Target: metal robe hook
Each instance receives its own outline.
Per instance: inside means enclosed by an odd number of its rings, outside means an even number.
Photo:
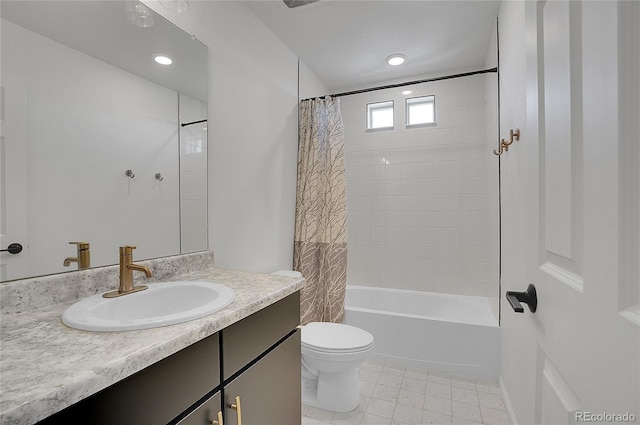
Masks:
[[[126,176],[132,179],[135,177],[135,176],[132,170],[130,169],[128,170],[126,170]]]
[[[505,144],[504,139],[502,139],[500,145],[499,150],[493,150],[493,153],[498,156],[502,155],[505,149],[503,148],[505,147],[504,142]]]
[[[509,142],[506,142],[503,138],[500,143],[499,150],[495,150],[492,152],[496,155],[500,156],[504,151],[508,151],[508,147],[515,141],[519,141],[520,137],[520,129],[514,129],[516,130],[511,129],[510,131],[510,135]]]
[[[156,173],[155,175],[155,179],[157,179],[159,181],[163,181],[163,177],[162,177],[161,173]]]

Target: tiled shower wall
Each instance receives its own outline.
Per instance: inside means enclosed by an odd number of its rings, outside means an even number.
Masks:
[[[496,74],[478,75],[342,97],[341,102],[345,133],[348,215],[348,284],[467,295],[496,296],[498,289],[498,239],[496,233],[498,219],[497,158],[491,150],[497,136],[496,113],[491,110],[498,102],[490,96],[498,93],[486,87],[498,87]],[[436,124],[415,128],[405,128],[405,97],[435,95]],[[366,131],[366,103],[394,100],[395,109],[394,130]],[[413,90],[409,95],[400,94],[404,90]]]
[[[204,123],[194,124],[180,128],[180,209],[181,253],[197,252],[208,249],[207,207],[207,182],[208,178],[207,169],[207,131],[208,125]],[[207,118],[207,104],[180,93],[180,122],[185,123],[199,121]]]

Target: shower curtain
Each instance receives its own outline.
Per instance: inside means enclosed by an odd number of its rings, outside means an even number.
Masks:
[[[300,107],[298,169],[294,250],[294,270],[301,272],[308,282],[301,292],[301,324],[317,321],[341,322],[344,314],[344,301],[346,286],[347,254],[346,195],[345,176],[344,139],[342,118],[338,99],[327,97],[320,99],[302,100]]]

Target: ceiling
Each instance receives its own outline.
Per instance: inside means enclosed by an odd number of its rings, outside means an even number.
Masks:
[[[415,0],[411,1],[397,0],[376,1],[368,0],[324,0],[290,9],[280,0],[245,0],[246,6],[326,84],[332,93],[369,87],[392,82],[399,82],[484,69],[486,55],[495,26],[500,1],[478,0]],[[403,65],[392,67],[385,62],[385,58],[394,53],[403,53],[407,58]]]
[[[206,102],[208,97],[207,84],[208,55],[206,46],[195,40],[191,36],[157,14],[154,14],[154,26],[142,28],[131,25],[125,18],[125,1],[104,0],[100,1],[53,1],[49,0],[37,1],[14,1],[2,0],[1,14],[2,18],[79,51],[157,83]],[[164,54],[174,58],[174,63],[169,67],[160,67],[152,59],[155,54]]]

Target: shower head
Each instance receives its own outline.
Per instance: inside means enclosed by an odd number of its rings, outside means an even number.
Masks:
[[[319,0],[283,0],[287,7],[291,8],[295,8],[298,7],[317,2]]]

